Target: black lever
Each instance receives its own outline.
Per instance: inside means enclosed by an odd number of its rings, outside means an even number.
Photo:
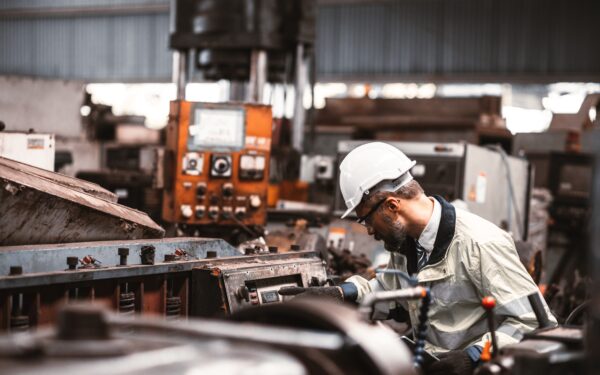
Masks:
[[[537,320],[538,320],[538,324],[539,328],[544,328],[552,326],[552,324],[549,319],[541,299],[539,291],[527,296],[530,303]]]

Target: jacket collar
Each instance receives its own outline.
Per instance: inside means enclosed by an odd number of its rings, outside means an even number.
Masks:
[[[437,263],[444,258],[455,232],[456,218],[456,212],[454,206],[441,197],[442,196],[433,196],[440,204],[442,208],[440,223],[434,246],[427,263],[428,265]]]
[[[434,247],[430,255],[426,265],[432,265],[437,263],[444,259],[455,232],[456,216],[455,208],[448,202],[440,196],[433,196],[441,204],[441,217],[435,242]],[[407,258],[407,270],[409,274],[413,274],[417,272],[417,265],[415,240],[409,237],[404,243],[399,251]]]

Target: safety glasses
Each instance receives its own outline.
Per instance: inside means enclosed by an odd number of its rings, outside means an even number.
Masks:
[[[387,196],[378,201],[366,214],[361,217],[358,217],[357,222],[358,223],[364,226],[367,226],[367,221],[372,214],[387,200]]]

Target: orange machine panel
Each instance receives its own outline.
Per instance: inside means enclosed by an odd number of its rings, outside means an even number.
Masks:
[[[270,106],[236,103],[225,103],[219,104],[182,101],[173,101],[171,105],[169,124],[167,130],[167,152],[165,160],[165,189],[163,203],[163,219],[169,222],[202,225],[236,226],[242,223],[246,225],[265,225],[272,126],[272,115]]]

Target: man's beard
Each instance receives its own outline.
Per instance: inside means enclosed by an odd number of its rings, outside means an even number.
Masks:
[[[387,251],[394,252],[399,252],[401,247],[405,241],[407,236],[404,226],[398,221],[394,222],[390,220],[389,222],[391,230],[389,234],[382,238],[384,242],[384,247]]]

